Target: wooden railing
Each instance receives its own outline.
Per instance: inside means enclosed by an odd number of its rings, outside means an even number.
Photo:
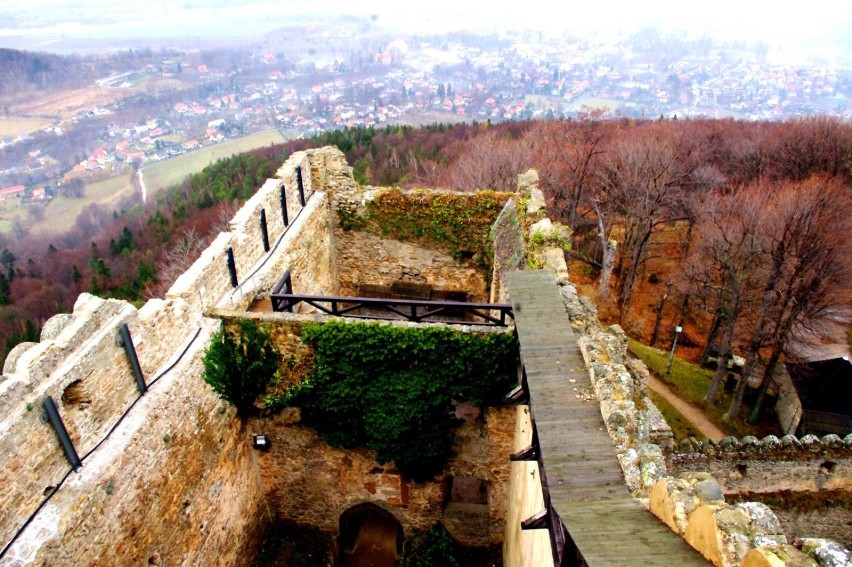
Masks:
[[[292,312],[294,307],[300,303],[305,303],[328,315],[368,319],[402,319],[413,322],[438,322],[454,324],[505,326],[509,324],[509,319],[513,319],[512,306],[508,304],[470,303],[447,301],[403,300],[405,299],[305,295],[282,292],[288,285],[278,285],[271,295],[273,312]]]

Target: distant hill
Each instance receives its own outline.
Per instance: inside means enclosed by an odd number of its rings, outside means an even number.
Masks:
[[[24,51],[12,49],[0,48],[0,75],[3,79],[0,83],[0,96],[29,93],[34,90],[49,91],[76,88],[92,84],[97,79],[108,76],[113,73],[125,71],[129,68],[139,68],[146,63],[159,63],[172,52],[155,52],[149,49],[129,50],[100,55],[60,55],[51,53]]]
[[[86,65],[79,57],[21,51],[9,49],[0,49],[0,74],[5,78],[0,84],[0,94],[13,94],[23,91],[29,91],[33,89],[44,90],[51,88],[73,88],[92,82],[95,70],[91,62]]]

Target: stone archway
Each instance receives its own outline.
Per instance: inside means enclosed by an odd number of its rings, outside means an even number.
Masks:
[[[338,538],[338,559],[337,563],[339,567],[396,567],[402,554],[404,537],[402,525],[390,512],[372,503],[362,503],[348,509],[340,516],[339,525],[340,530]]]

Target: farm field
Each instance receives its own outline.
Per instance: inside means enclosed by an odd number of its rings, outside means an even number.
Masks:
[[[23,116],[50,117],[55,120],[71,118],[83,110],[90,110],[95,106],[105,106],[120,101],[128,95],[127,89],[111,89],[103,87],[91,86],[77,89],[56,92],[47,94],[39,93],[34,96],[10,105],[12,112]]]
[[[114,177],[87,184],[82,198],[73,199],[57,196],[48,205],[29,205],[43,208],[44,218],[33,219],[26,208],[17,203],[4,210],[0,207],[0,233],[10,233],[15,218],[20,218],[33,234],[49,234],[65,232],[72,227],[81,211],[90,204],[98,204],[110,211],[117,208],[122,198],[133,194],[134,190],[130,170],[122,168],[121,173]],[[178,183],[188,175],[199,171],[219,159],[269,145],[283,143],[287,139],[278,131],[264,131],[208,147],[145,167],[143,174],[148,195]]]
[[[34,204],[27,207],[42,207],[44,212],[43,218],[36,220],[30,218],[26,207],[18,206],[13,209],[5,211],[0,211],[0,232],[10,233],[13,220],[17,217],[30,227],[30,232],[36,234],[63,233],[72,227],[81,211],[90,204],[96,203],[106,208],[117,207],[122,197],[131,195],[134,191],[129,171],[117,176],[85,185],[84,198],[69,198],[57,196],[47,205]]]
[[[29,133],[46,127],[52,124],[52,121],[45,119],[21,117],[5,117],[0,119],[0,137],[15,137],[22,133]]]
[[[273,130],[269,130],[252,134],[248,136],[205,147],[201,149],[144,167],[142,171],[145,183],[149,196],[157,191],[179,183],[188,175],[200,171],[209,164],[226,157],[269,145],[283,143],[288,140],[280,132]]]

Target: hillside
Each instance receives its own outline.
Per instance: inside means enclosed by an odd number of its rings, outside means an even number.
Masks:
[[[0,263],[0,338],[8,348],[29,337],[52,313],[67,310],[80,292],[138,300],[159,295],[221,228],[223,220],[276,170],[283,157],[299,149],[334,144],[343,149],[359,183],[376,185],[513,190],[517,174],[534,165],[542,179],[550,217],[574,227],[572,273],[591,295],[599,295],[601,269],[610,270],[611,280],[599,302],[602,315],[645,342],[668,345],[677,323],[684,326],[680,352],[695,360],[706,344],[720,342],[744,354],[757,318],[776,326],[776,333],[756,341],[763,360],[784,354],[794,331],[820,322],[823,329],[843,331],[849,322],[843,315],[852,303],[848,281],[852,177],[852,126],[833,119],[817,118],[776,123],[701,120],[685,121],[557,121],[349,129],[260,150],[211,165],[146,206],[135,205],[127,211],[88,207],[66,235],[29,238],[6,244]],[[718,264],[719,243],[737,234],[750,238],[761,252],[743,260],[729,247],[727,264]],[[807,281],[813,294],[799,287],[781,303],[761,299],[761,290],[773,272],[776,279],[770,286],[783,296],[784,285]],[[780,245],[773,236],[786,225],[808,221],[815,227]],[[736,260],[744,262],[749,278],[732,283],[724,271]],[[739,290],[738,310],[730,320],[719,318],[730,305],[732,288]],[[618,242],[614,256],[604,259],[600,243],[610,239]],[[771,246],[785,246],[784,260],[773,269]],[[807,221],[784,212],[806,209],[816,215]],[[821,249],[820,262],[789,264],[788,258],[815,258]],[[747,221],[746,213],[753,209],[762,215],[760,222]],[[756,227],[744,234],[733,229]]]

